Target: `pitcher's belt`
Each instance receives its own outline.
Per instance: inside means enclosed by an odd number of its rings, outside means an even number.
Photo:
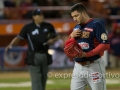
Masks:
[[[77,62],[77,63],[81,64],[83,66],[88,65],[94,63],[95,60],[91,61]]]

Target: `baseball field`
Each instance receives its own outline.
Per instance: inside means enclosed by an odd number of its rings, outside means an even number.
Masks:
[[[0,90],[31,90],[31,86],[30,77],[28,71],[3,71],[5,72],[0,72]],[[47,83],[46,90],[70,90],[70,82],[72,70],[71,69],[67,70],[66,69],[64,70],[50,70],[48,74],[48,79]],[[106,76],[107,80],[106,78],[107,86],[107,90],[120,90],[120,70],[118,69],[107,69],[106,72]],[[87,88],[86,88],[86,90],[91,90]]]

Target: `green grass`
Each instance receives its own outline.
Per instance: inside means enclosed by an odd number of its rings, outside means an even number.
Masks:
[[[0,78],[0,83],[13,83],[26,82],[31,80],[28,78],[11,78],[7,79],[3,78],[4,79]]]
[[[106,86],[109,88],[120,88],[120,84],[111,84],[113,85],[109,84]]]
[[[60,89],[65,89],[65,88],[69,89],[70,85],[70,79],[64,79],[66,80],[62,79],[59,79],[51,78],[47,80],[53,81],[54,84],[47,84],[46,88],[49,90],[53,90],[54,88],[54,90],[58,89],[62,88]],[[30,81],[30,79],[28,78],[12,78],[8,79],[0,79],[0,83],[13,83],[26,82]],[[30,87],[18,87],[20,88],[16,87],[0,87],[0,90],[30,90]]]
[[[47,84],[47,88],[49,89],[53,89],[54,86],[55,89],[64,88],[69,88],[70,86],[70,79],[61,79],[49,78],[51,79],[47,79],[53,81],[55,83],[53,84]]]
[[[59,78],[59,79],[54,78],[49,78],[48,80],[55,82],[52,84],[47,84],[46,88],[48,89],[46,90],[69,90],[70,84],[70,78],[66,79],[63,79]],[[12,83],[25,82],[30,81],[30,79],[28,78],[17,78],[3,79],[0,78],[0,83]],[[0,90],[31,90],[31,88],[29,87],[0,87]],[[120,88],[120,84],[113,84],[111,85],[107,85],[107,88]]]
[[[0,90],[31,90],[31,88],[29,87],[8,87],[4,88],[0,88]]]
[[[47,84],[46,88],[48,88],[45,90],[69,90],[70,86],[71,78],[65,78],[67,79],[62,78],[58,78],[52,77],[47,79],[54,82],[52,83],[54,84]],[[26,82],[30,81],[30,78],[28,73],[25,74],[25,77],[23,73],[21,76],[21,73],[20,76],[17,76],[18,75],[20,74],[16,74],[15,72],[15,74],[9,73],[8,76],[5,74],[2,75],[2,73],[0,73],[0,77],[1,75],[0,79],[0,83],[13,83]],[[0,87],[0,90],[31,90],[31,87],[29,86],[27,87]],[[109,90],[109,89],[112,90],[112,89],[115,90],[119,90],[120,86],[120,84],[108,84],[107,87],[108,89],[107,90]],[[16,77],[15,77],[11,75],[15,75]],[[115,78],[110,78],[113,79]],[[87,90],[89,90],[88,88]],[[5,75],[7,76],[4,76]]]

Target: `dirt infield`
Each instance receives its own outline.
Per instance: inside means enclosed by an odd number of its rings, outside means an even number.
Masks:
[[[8,71],[10,72],[4,71],[6,72],[0,72],[0,78],[7,78],[5,79],[10,78],[26,78],[30,77],[28,72],[26,71]]]

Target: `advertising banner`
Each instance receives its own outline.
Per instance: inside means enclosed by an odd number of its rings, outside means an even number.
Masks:
[[[16,47],[10,50],[6,53],[2,50],[0,56],[1,56],[0,61],[1,70],[2,69],[17,69],[26,67],[26,66],[25,62],[24,64],[26,55],[27,48],[21,47]]]
[[[10,35],[14,35],[19,33],[21,29],[25,24],[26,23],[14,23],[8,24],[10,23],[6,24],[8,23],[4,24],[0,24],[0,28],[1,32],[0,30],[0,35],[7,35],[5,34]],[[67,32],[73,28],[75,24],[74,22],[51,22],[55,28],[57,32]]]
[[[5,53],[3,57],[4,63],[4,68],[17,68],[24,67],[25,66],[25,62],[24,64],[26,53],[22,51],[10,51],[12,52],[8,52],[6,55]]]

